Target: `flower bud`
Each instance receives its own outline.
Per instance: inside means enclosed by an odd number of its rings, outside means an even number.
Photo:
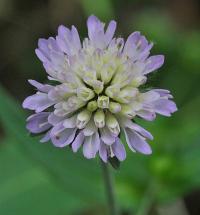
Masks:
[[[98,106],[96,101],[90,101],[87,105],[87,109],[92,112],[96,110]]]
[[[95,125],[99,128],[103,128],[105,125],[105,115],[103,111],[104,110],[98,109],[96,113],[94,115],[94,119]]]
[[[114,85],[107,87],[105,91],[105,94],[111,98],[117,98],[120,91],[120,90],[119,86],[115,85]]]
[[[119,124],[117,120],[114,116],[114,115],[109,113],[107,114],[106,115],[106,125],[111,132],[116,136],[118,136],[120,132],[120,129]]]
[[[73,111],[83,106],[84,104],[83,100],[80,99],[76,96],[72,96],[68,98],[67,102],[63,102],[62,107],[64,110],[69,111]]]
[[[144,76],[140,76],[135,78],[134,78],[131,83],[131,86],[136,87],[138,87],[146,82],[147,78]]]
[[[77,94],[78,98],[79,98],[84,101],[87,101],[91,99],[95,96],[94,92],[90,89],[86,87],[81,87],[77,89]]]
[[[122,105],[121,114],[122,114],[129,118],[130,119],[131,119],[136,115],[134,111],[132,110],[131,106],[127,105]]]
[[[117,98],[115,99],[119,102],[124,103],[128,103],[135,97],[138,92],[139,91],[135,88],[131,87],[126,87],[122,89],[119,93]]]
[[[109,108],[110,112],[115,113],[117,113],[121,111],[121,105],[118,103],[114,102],[110,102],[109,104]]]
[[[80,129],[84,128],[89,121],[91,116],[91,112],[87,110],[84,110],[78,114],[77,117],[76,126]]]
[[[104,109],[104,108],[108,108],[109,106],[109,97],[105,96],[99,96],[97,101],[98,107]]]
[[[98,80],[94,80],[96,81],[93,81],[92,86],[95,92],[95,93],[99,94],[103,91],[104,87],[104,83]]]
[[[101,70],[101,80],[105,83],[103,84],[108,84],[111,80],[115,71],[114,70],[111,66],[110,67],[106,67]]]

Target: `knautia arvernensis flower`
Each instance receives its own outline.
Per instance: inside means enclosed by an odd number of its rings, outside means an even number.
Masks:
[[[73,26],[69,29],[61,25],[58,29],[58,34],[55,38],[51,37],[47,39],[39,39],[38,46],[36,53],[38,57],[42,62],[50,80],[54,85],[42,84],[30,79],[29,83],[37,88],[37,93],[25,99],[23,103],[23,107],[36,112],[27,119],[27,129],[32,133],[45,133],[40,142],[45,142],[51,140],[54,145],[58,147],[63,147],[70,145],[75,153],[82,145],[83,151],[83,155],[88,159],[93,158],[98,154],[105,163],[109,158],[116,157],[119,161],[123,161],[126,156],[125,148],[120,139],[120,134],[124,132],[127,144],[132,151],[136,151],[145,154],[151,154],[151,149],[146,140],[153,139],[152,135],[134,122],[137,117],[150,121],[155,119],[157,113],[168,117],[177,110],[175,103],[169,99],[173,98],[168,90],[160,89],[155,89],[144,91],[140,90],[141,86],[147,81],[147,75],[161,67],[164,61],[163,55],[149,56],[153,44],[148,42],[147,39],[138,32],[132,33],[125,42],[123,38],[117,38],[113,37],[116,29],[116,21],[111,21],[105,31],[104,24],[96,17],[92,15],[87,19],[88,37],[81,43],[77,29]]]

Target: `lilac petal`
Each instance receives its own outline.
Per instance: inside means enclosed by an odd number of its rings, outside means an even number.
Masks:
[[[60,72],[57,72],[57,74],[58,75],[66,70],[65,66],[66,62],[66,58],[64,54],[65,53],[59,52],[57,52],[53,50],[50,53],[50,54],[52,66],[53,69]]]
[[[52,37],[51,37],[47,39],[39,39],[38,42],[38,46],[39,48],[35,50],[35,52],[39,59],[44,63],[50,62],[51,58],[50,60],[50,54],[52,50],[59,51],[59,49],[54,38]]]
[[[126,156],[126,151],[124,146],[121,142],[119,138],[118,139],[117,137],[115,142],[111,147],[114,154],[118,159],[120,161],[121,161],[125,160]]]
[[[63,52],[70,56],[72,56],[76,54],[81,48],[81,44],[79,36],[77,29],[76,29],[73,25],[71,31],[67,28],[65,26],[61,25],[58,29],[58,37],[57,35],[56,40],[58,44],[58,45]]]
[[[52,136],[51,134],[51,139],[53,144],[58,147],[65,147],[65,146],[70,144],[74,139],[76,132],[77,129],[73,129],[75,128],[71,129],[66,129],[61,132],[55,136]]]
[[[84,139],[84,136],[82,132],[80,132],[76,137],[72,144],[72,148],[73,152],[77,152],[80,147],[83,143]]]
[[[98,132],[97,132],[91,136],[85,137],[84,143],[83,146],[83,153],[85,157],[89,159],[94,158],[96,154],[99,149],[100,144],[100,140]]]
[[[48,118],[48,122],[54,126],[60,122],[63,121],[63,117],[60,117],[56,115],[53,113],[51,113]]]
[[[115,138],[107,127],[102,128],[100,129],[101,139],[105,144],[110,145],[115,142]]]
[[[124,126],[134,130],[144,137],[149,139],[152,140],[153,140],[153,137],[150,132],[149,132],[137,124],[132,122],[130,119],[126,119],[122,122],[124,122]]]
[[[132,130],[128,128],[124,129],[126,140],[129,147],[134,153],[135,151],[135,150],[141,153],[146,154],[151,154],[152,152],[151,148],[150,147],[143,137],[142,137],[138,134]]]
[[[107,163],[108,157],[107,146],[102,142],[100,143],[99,154],[100,158],[106,163]]]
[[[115,32],[117,23],[116,22],[112,20],[109,24],[105,33],[106,43],[109,44],[112,39]]]
[[[37,90],[42,91],[40,92],[48,93],[50,89],[51,90],[53,87],[53,86],[45,84],[42,84],[34,80],[28,80],[29,83],[33,86],[37,88]]]
[[[153,90],[149,90],[151,91],[148,91],[144,93],[143,92],[140,96],[140,100],[141,99],[143,103],[150,103],[160,98],[160,97],[159,93]]]
[[[98,30],[102,30],[101,23],[97,17],[93,15],[92,15],[88,18],[87,23],[88,31],[88,35],[91,40],[95,37],[96,31],[96,30],[100,29]]]
[[[140,126],[134,123],[133,124],[133,129],[138,132],[138,133],[144,137],[149,139],[152,140],[153,140],[153,138],[152,134]]]
[[[155,111],[160,114],[166,116],[171,116],[171,113],[175,113],[173,112],[177,111],[177,109],[176,105],[173,101],[166,99],[160,99],[156,101],[155,100],[154,105]]]
[[[45,131],[49,129],[51,126],[48,122],[47,117],[48,119],[49,113],[47,112],[41,112],[43,113],[38,113],[30,116],[27,120],[27,123],[26,128],[32,133],[40,133]]]
[[[81,49],[81,43],[80,39],[79,34],[75,26],[72,26],[71,35],[72,33],[73,42],[75,43],[73,43],[75,46],[77,51]]]
[[[44,62],[48,62],[49,60],[41,50],[37,49],[35,49],[35,52],[38,58],[44,63]]]
[[[134,50],[136,47],[136,45],[140,39],[141,35],[140,36],[140,32],[135,32],[130,35],[129,36],[124,46],[124,48],[123,53],[132,58],[134,54]]]
[[[63,125],[65,128],[75,128],[76,126],[77,115],[75,115],[71,117],[64,120]]]
[[[160,97],[161,97],[164,98],[162,97],[169,99],[173,98],[173,96],[171,95],[169,90],[163,89],[154,89],[153,91],[157,93],[159,93]]]
[[[106,37],[104,31],[104,24],[96,17],[92,15],[92,16],[89,17],[87,21],[88,33],[89,38],[94,46],[99,49],[102,49],[109,44],[106,41]]]
[[[89,122],[83,130],[83,134],[86,136],[90,136],[94,134],[97,130],[97,127],[96,127],[93,119],[89,121]]]
[[[158,69],[163,65],[164,61],[164,56],[162,55],[154,55],[156,56],[152,56],[147,59],[146,67],[144,73],[142,74],[147,74]]]
[[[41,144],[42,143],[47,142],[50,140],[50,134],[51,130],[50,130],[42,137],[44,138],[40,139]]]
[[[37,113],[42,111],[46,109],[54,104],[54,102],[48,99],[48,95],[45,93],[41,93],[39,92],[35,94],[26,98],[23,103],[23,105],[22,103],[23,108],[33,110],[35,110]]]
[[[62,25],[58,27],[58,37],[57,35],[56,40],[58,44],[58,45],[63,52],[69,55],[70,53],[70,48],[68,44],[68,42],[66,42],[66,38],[69,38],[70,40],[72,39],[68,37],[70,36],[70,32],[69,29]]]
[[[153,121],[156,117],[156,116],[155,112],[149,110],[143,109],[136,112],[136,114],[140,117],[148,121]]]
[[[53,136],[60,135],[58,134],[62,132],[67,129],[63,126],[63,121],[62,121],[56,125],[52,128],[51,133],[50,132],[51,137],[55,137]]]

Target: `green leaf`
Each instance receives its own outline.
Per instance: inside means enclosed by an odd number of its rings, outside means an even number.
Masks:
[[[75,154],[71,152],[70,148],[59,149],[54,147],[50,143],[46,144],[39,143],[38,138],[31,138],[25,128],[25,116],[20,106],[16,104],[6,92],[0,87],[0,98],[1,102],[0,109],[0,120],[4,127],[6,134],[9,138],[9,141],[0,148],[1,167],[5,173],[0,180],[0,186],[3,202],[0,202],[0,214],[13,214],[9,211],[16,210],[15,214],[22,214],[21,211],[25,214],[30,214],[29,211],[32,205],[33,210],[32,214],[47,214],[47,210],[49,214],[61,214],[61,212],[79,211],[82,206],[81,201],[88,207],[92,204],[99,204],[105,199],[102,190],[102,186],[101,177],[98,163],[95,160],[91,161],[84,159],[80,153]],[[38,200],[40,206],[37,207],[33,206],[32,199],[34,198]],[[7,203],[9,202],[14,202],[13,206]],[[46,209],[49,201],[49,210]],[[24,201],[29,207],[24,205]],[[2,164],[8,165],[3,167]],[[52,204],[54,200],[56,204]],[[42,204],[43,200],[46,203]]]

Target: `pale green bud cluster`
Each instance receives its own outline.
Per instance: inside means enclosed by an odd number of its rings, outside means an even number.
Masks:
[[[127,60],[114,54],[112,49],[110,53],[108,48],[104,53],[95,52],[92,56],[91,53],[94,51],[88,43],[84,48],[84,58],[80,60],[81,64],[76,66],[75,74],[77,74],[78,83],[77,88],[77,93],[75,104],[69,104],[69,101],[65,106],[77,109],[76,106],[79,106],[81,110],[77,116],[77,127],[81,129],[85,127],[88,122],[93,122],[97,128],[103,128],[105,125],[116,137],[120,131],[120,126],[118,122],[118,117],[124,116],[130,119],[134,118],[136,114],[136,110],[138,109],[138,104],[139,92],[138,87],[146,81],[146,77],[141,75],[136,75],[139,68],[135,68],[136,73],[132,72],[128,64],[123,63]]]

